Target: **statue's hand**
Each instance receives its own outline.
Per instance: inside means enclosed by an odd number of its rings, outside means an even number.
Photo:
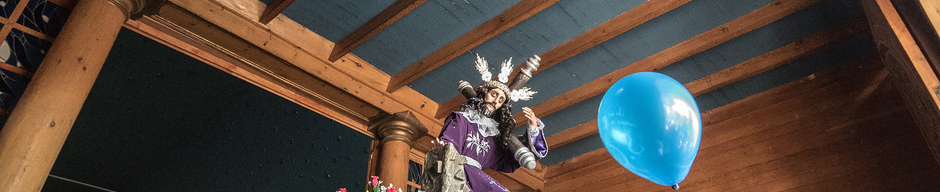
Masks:
[[[523,112],[527,118],[528,120],[528,124],[532,127],[539,127],[538,124],[538,119],[532,109],[527,107],[523,107]]]
[[[435,138],[435,139],[431,141],[432,145],[432,149],[433,148],[443,147],[445,144],[444,142],[439,139],[441,138]]]

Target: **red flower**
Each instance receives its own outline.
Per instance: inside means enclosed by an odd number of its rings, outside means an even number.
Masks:
[[[339,191],[342,192],[346,192],[346,188],[340,188]]]
[[[379,182],[378,178],[380,177],[377,176],[371,176],[372,181],[371,184],[371,185],[375,186],[379,185],[378,182]]]
[[[396,192],[396,189],[394,187],[390,187],[386,189],[386,192]]]

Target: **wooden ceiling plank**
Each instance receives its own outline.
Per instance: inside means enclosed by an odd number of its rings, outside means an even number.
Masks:
[[[851,141],[854,134],[832,134],[837,131],[826,132],[821,130],[851,127],[860,124],[878,123],[879,119],[906,111],[902,108],[886,102],[865,102],[867,109],[881,109],[876,111],[867,113],[840,113],[857,101],[847,96],[842,96],[837,100],[829,98],[823,99],[837,104],[819,103],[825,105],[831,105],[819,113],[815,113],[811,115],[803,115],[787,123],[764,128],[749,128],[763,131],[756,131],[750,136],[709,149],[708,152],[700,152],[702,158],[698,162],[696,171],[710,175],[734,175],[725,178],[731,181],[766,174],[761,172],[745,172],[751,175],[745,175],[731,174],[738,172],[742,168],[760,168],[766,164],[779,163],[779,161],[804,161],[811,162],[823,158],[798,158],[808,152],[827,155],[833,153],[819,153],[820,148],[830,148],[833,144],[844,145],[846,141]],[[695,177],[685,180],[686,185],[701,187],[716,186],[706,177]],[[777,143],[784,143],[788,141],[797,141],[801,144],[795,144],[790,147],[770,149],[766,146],[773,146]],[[862,88],[853,91],[852,96],[859,96],[866,94]],[[885,99],[884,95],[893,94],[882,91],[875,94],[877,99]],[[795,166],[817,166],[817,164],[809,163],[800,163]],[[845,123],[839,121],[848,118],[855,118]],[[739,161],[743,157],[747,157],[748,161]],[[806,127],[797,131],[794,127]],[[850,87],[854,85],[841,84],[843,86]],[[872,134],[885,135],[882,133],[868,133]],[[771,135],[767,132],[777,132]],[[784,134],[779,132],[790,132]]]
[[[575,55],[627,31],[641,24],[667,12],[690,1],[691,0],[670,0],[668,1],[649,1],[638,6],[613,18],[582,34],[540,55],[542,59],[541,64],[538,71],[534,71],[533,74],[537,73],[555,65]],[[459,105],[467,100],[458,95],[458,96],[442,103],[436,115],[438,119],[449,111],[456,110]],[[511,77],[515,78],[523,65],[519,65],[513,71]]]
[[[893,5],[889,0],[860,0],[861,4],[870,24],[874,40],[885,64],[896,79],[896,83],[904,101],[914,117],[930,149],[935,161],[940,165],[940,114],[940,101],[934,91],[940,86],[940,82],[917,43],[914,39]]]
[[[535,74],[553,66],[575,55],[625,32],[639,25],[659,16],[684,4],[692,0],[663,0],[661,1],[648,1],[609,20],[586,32],[551,49],[540,55],[542,59],[538,70],[532,73]],[[467,100],[459,95],[451,99],[441,103],[436,114],[435,118],[442,118],[450,112],[459,109],[457,108]],[[518,65],[510,76],[514,80],[523,65]],[[454,58],[458,57],[460,52],[455,52]]]
[[[604,179],[613,179],[621,182],[632,177],[639,177],[634,175],[633,176],[625,177],[620,175],[632,175],[633,173],[626,169],[613,158],[610,158],[594,164],[586,165],[582,168],[548,179],[546,179],[545,184],[548,189],[559,191],[600,191],[594,189],[603,186],[610,186],[600,181]],[[628,190],[612,190],[615,191],[630,191]]]
[[[464,53],[498,35],[512,27],[558,2],[560,0],[523,0],[490,20],[484,23],[413,64],[392,76],[386,91],[392,92],[410,83],[424,75],[445,64]]]
[[[512,173],[505,173],[497,171],[490,169],[485,169],[484,172],[490,175],[503,175],[512,180],[516,182],[520,183],[533,189],[544,189],[544,180],[539,177],[535,177],[523,171],[529,169],[521,168]],[[507,183],[505,179],[496,179],[501,183]]]
[[[684,85],[691,92],[694,97],[741,80],[814,53],[826,47],[843,42],[867,31],[867,26],[863,19],[856,19],[827,29],[754,58],[748,60]],[[546,138],[549,143],[550,148],[556,148],[591,135],[598,132],[597,118],[587,123],[567,129],[564,131],[551,135]],[[549,101],[544,103],[553,103]]]
[[[604,161],[612,159],[612,157],[606,148],[601,148],[581,155],[550,166],[544,177],[547,181],[560,175],[580,169],[584,169],[586,166],[603,162]]]
[[[936,35],[940,36],[940,1],[928,0],[920,0],[921,7],[923,8],[925,13],[929,20],[931,25],[935,29]]]
[[[857,91],[846,87],[862,90],[868,87],[850,87],[856,84],[870,84],[871,81],[884,79],[888,74],[877,70],[881,68],[867,66],[867,63],[881,63],[879,58],[873,54],[857,58],[830,70],[834,69],[858,71],[855,75],[863,74],[873,79],[851,79],[841,74],[821,73],[829,79],[822,80],[825,82],[803,84],[801,89],[795,90],[791,89],[784,92],[779,89],[773,89],[760,93],[765,97],[750,97],[728,104],[734,108],[721,107],[702,113],[703,125],[716,126],[727,124],[739,124],[761,118],[761,121],[750,123],[744,126],[718,130],[710,130],[710,136],[709,140],[701,144],[699,148],[708,148],[715,145],[719,145],[754,133],[760,127],[772,127],[787,123],[788,117],[772,117],[781,114],[791,114],[795,116],[803,116],[815,114],[819,111],[827,110],[829,105],[843,101],[836,100],[814,105],[808,103],[814,100],[821,100],[820,97],[831,98],[831,96],[814,92],[836,93]],[[821,74],[815,74],[798,81],[812,80]],[[748,102],[748,105],[740,105],[739,102]],[[841,78],[839,82],[834,82],[834,78]],[[792,98],[784,100],[779,98]],[[863,66],[868,68],[857,68]]]
[[[703,118],[703,125],[708,125],[721,123],[724,121],[739,118],[744,114],[727,113],[722,111],[729,109],[720,107],[709,111],[703,112],[702,116]],[[764,94],[787,97],[796,97],[814,89],[821,87],[823,85],[819,85],[819,87],[808,86],[803,89],[781,91],[777,89],[772,89],[761,93]],[[847,63],[851,63],[855,65],[862,65],[862,63],[873,62],[881,63],[880,58],[877,54],[869,54],[844,62]],[[771,104],[769,97],[749,97],[742,100],[733,102],[727,105],[731,105],[737,102],[741,102],[743,101],[755,103],[763,103],[769,105]],[[747,106],[749,108],[737,107],[734,110],[754,112],[759,110],[766,105],[760,105],[752,104]]]
[[[746,124],[756,117],[764,117],[768,114],[774,114],[779,116],[820,118],[805,112],[822,111],[829,111],[830,116],[839,116],[843,114],[838,112],[846,109],[839,106],[849,105],[861,95],[866,95],[871,92],[871,87],[878,87],[884,81],[887,74],[881,69],[877,57],[864,56],[844,63],[816,75],[812,75],[776,88],[772,89],[702,114],[702,119],[710,119],[713,115],[730,116],[738,116],[735,121]],[[613,161],[606,148],[596,150],[551,166],[546,174],[546,188],[553,189],[558,186],[563,186],[566,178],[571,178],[572,174],[577,175],[579,170],[592,166],[606,163],[607,169],[622,168],[619,164],[606,161]],[[696,170],[705,167],[721,167],[727,162],[743,164],[752,162],[736,161],[730,160],[741,155],[714,155],[723,153],[727,149],[718,147],[740,147],[741,143],[728,144],[724,146],[707,145],[703,143],[697,162],[701,162],[693,167],[693,173],[707,172],[716,175],[720,175],[719,170]],[[811,88],[814,96],[798,96],[815,98],[815,103],[832,105],[815,109],[804,109],[795,106],[791,103],[804,103],[808,101],[799,98],[785,99],[794,97],[790,92],[800,92],[807,88]],[[808,124],[796,118],[781,124],[769,125],[747,125],[751,127],[799,126]],[[790,155],[769,149],[749,149],[740,151],[749,153],[772,154],[778,157]],[[803,115],[778,114],[781,108],[787,108],[803,110]],[[693,178],[691,173],[689,178],[685,182],[687,187],[700,182],[707,183],[709,178]],[[766,138],[773,138],[780,139],[774,134],[765,134],[764,137],[751,138],[753,143],[768,142]],[[713,137],[715,129],[708,129],[715,126],[736,130],[742,127],[734,125],[710,125],[702,130],[712,130]],[[843,94],[839,97],[832,97],[831,94],[843,91],[849,91],[854,93]],[[876,113],[872,116],[880,117],[893,112],[890,110]],[[765,109],[760,113],[755,113],[754,104]],[[871,118],[862,118],[852,123],[861,123]],[[873,105],[888,105],[878,102],[868,102]],[[823,136],[812,139],[821,140],[830,140]],[[775,134],[786,134],[786,130],[781,130]],[[811,146],[800,146],[806,149],[815,148]],[[836,124],[842,125],[846,122],[830,122]],[[759,144],[750,147],[767,147]],[[745,164],[734,167],[751,167]],[[826,129],[806,129],[812,131],[817,131]],[[787,136],[800,138],[799,134]],[[592,175],[591,178],[606,178]],[[714,160],[710,158],[722,158],[722,160]],[[736,112],[745,112],[744,116]],[[836,125],[824,125],[824,127]],[[870,78],[876,76],[880,78]]]
[[[864,19],[859,18],[828,29],[784,46],[762,55],[725,69],[689,83],[685,85],[694,96],[697,96],[752,76],[788,63],[792,61],[817,52],[818,51],[843,42],[860,34],[868,31],[867,24]]]
[[[337,42],[330,53],[329,60],[330,62],[334,62],[373,37],[427,1],[428,0],[398,0],[352,32]]]
[[[633,63],[586,84],[534,106],[532,109],[539,117],[543,117],[577,103],[600,94],[604,92],[618,80],[634,73],[648,71],[654,71],[718,45],[777,20],[817,3],[822,0],[778,0],[732,21],[705,32],[637,62]],[[524,125],[524,114],[518,113],[514,117],[517,122],[517,127]]]
[[[727,183],[735,183],[741,179],[754,181],[754,177],[765,177],[763,181],[769,181],[766,177],[780,176],[786,177],[797,176],[793,174],[767,174],[775,170],[800,170],[810,172],[814,169],[829,167],[811,163],[832,154],[835,146],[858,146],[858,143],[872,143],[868,141],[859,141],[858,134],[873,135],[880,141],[889,141],[879,137],[888,136],[882,131],[863,131],[858,128],[877,130],[885,125],[871,125],[881,123],[892,124],[884,119],[900,119],[906,122],[908,118],[890,117],[905,113],[904,107],[895,105],[900,99],[893,85],[888,83],[888,72],[877,57],[873,60],[863,60],[855,59],[818,73],[759,94],[749,98],[745,101],[724,107],[721,113],[740,116],[728,123],[707,125],[709,139],[704,139],[696,159],[696,164],[689,176],[683,183],[690,189],[702,189],[711,186],[723,188],[729,191],[740,190],[727,187]],[[776,94],[780,92],[800,92],[810,88],[812,90],[798,96]],[[850,154],[859,150],[841,150],[840,155],[843,159],[855,156]],[[714,141],[722,135],[746,135],[720,141]],[[752,105],[762,105],[761,109],[752,111]],[[716,182],[715,176],[720,176],[725,182]],[[748,182],[751,187],[763,186]],[[776,121],[779,123],[764,123],[764,121]],[[706,146],[705,141],[710,141],[711,146]],[[782,114],[776,111],[791,111]],[[847,113],[845,111],[867,111]],[[807,167],[797,169],[788,167]],[[888,132],[897,134],[897,130]],[[870,154],[863,152],[856,154]],[[781,144],[789,142],[793,144]],[[738,131],[744,129],[749,131]]]
[[[586,32],[547,51],[540,56],[542,59],[538,71],[534,71],[533,74],[540,72],[574,56],[621,34],[659,16],[691,1],[692,0],[663,0],[659,1],[648,1],[609,20]],[[520,65],[514,70],[513,79],[518,74],[522,66]]]
[[[263,12],[260,16],[259,18],[259,22],[263,24],[267,24],[294,2],[296,0],[273,0],[268,3]]]
[[[554,134],[546,138],[546,142],[551,145],[548,146],[550,151],[556,148],[592,135],[598,133],[597,125],[597,119],[595,119],[590,121],[576,126]]]
[[[533,191],[537,191],[532,188],[527,186],[522,182],[516,180],[508,175],[501,172],[495,171],[491,169],[485,169],[483,172],[489,175],[501,185],[510,191],[522,191],[526,192]]]

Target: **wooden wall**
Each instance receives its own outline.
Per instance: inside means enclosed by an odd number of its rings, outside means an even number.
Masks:
[[[910,113],[905,107],[892,81],[891,76],[876,56],[867,56],[716,109],[703,113],[703,137],[699,153],[688,176],[680,185],[683,191],[940,191],[940,166],[932,159],[923,137],[914,123]],[[613,160],[604,148],[549,167],[545,182],[546,191],[673,191],[668,187],[658,185],[634,175]]]

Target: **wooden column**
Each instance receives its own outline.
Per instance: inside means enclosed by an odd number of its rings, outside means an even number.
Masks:
[[[392,183],[396,188],[407,187],[407,175],[409,170],[408,159],[410,151],[416,139],[427,134],[427,130],[415,117],[411,112],[406,111],[393,114],[384,115],[380,115],[372,119],[372,124],[368,131],[375,133],[377,139],[381,140],[379,151],[377,172],[379,177],[383,182],[382,186],[387,186]]]
[[[13,191],[40,191],[91,88],[124,22],[130,17],[143,10],[144,0],[81,0],[77,4],[25,91],[0,133],[0,192]]]

